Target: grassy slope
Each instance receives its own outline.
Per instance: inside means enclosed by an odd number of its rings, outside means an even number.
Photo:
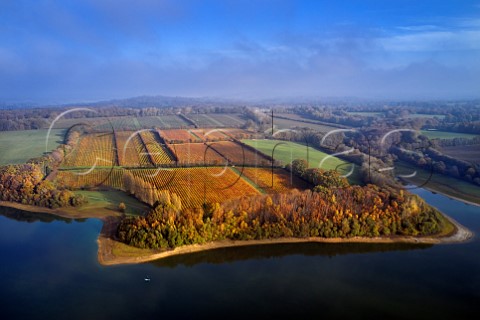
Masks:
[[[126,213],[138,215],[145,213],[149,210],[148,206],[140,202],[133,197],[129,196],[125,193],[120,191],[113,190],[111,191],[75,191],[76,194],[81,194],[88,198],[89,203],[75,210],[82,212],[91,212],[92,214],[97,213],[100,215],[111,215],[120,213],[118,210],[118,206],[120,202],[124,202],[126,205]]]
[[[265,154],[271,156],[273,148],[279,143],[283,144],[276,146],[274,157],[277,160],[281,160],[285,165],[296,159],[307,159],[307,146],[298,143],[275,140],[248,140],[242,140],[242,142],[255,148]],[[335,169],[342,174],[346,174],[351,168],[346,161],[345,161],[335,157],[327,159],[322,165],[321,168],[327,170],[333,170]],[[309,146],[308,150],[309,166],[312,168],[318,168],[321,162],[328,154],[315,149]],[[349,179],[350,183],[359,183],[359,176],[354,173],[359,171],[357,169]]]
[[[407,174],[417,171],[417,175],[413,178],[405,179],[409,182],[427,189],[447,195],[455,198],[462,199],[475,203],[480,204],[480,187],[462,180],[436,173],[430,174],[430,171],[417,168],[405,162],[399,162],[394,165],[399,171],[396,173]]]
[[[32,130],[16,131],[0,132],[0,165],[23,163],[32,158],[41,156],[46,150],[45,142],[47,137],[47,130],[42,129],[40,130]],[[53,129],[50,134],[48,142],[48,150],[50,151],[56,148],[61,143],[63,143],[64,133],[64,129]]]

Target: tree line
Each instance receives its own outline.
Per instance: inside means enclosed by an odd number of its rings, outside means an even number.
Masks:
[[[126,192],[131,195],[135,197],[139,200],[153,207],[159,203],[169,203],[178,210],[182,209],[181,199],[175,193],[171,193],[167,190],[163,190],[157,189],[155,185],[145,180],[138,176],[133,175],[130,171],[124,170],[122,180],[123,178],[123,187],[122,191]]]

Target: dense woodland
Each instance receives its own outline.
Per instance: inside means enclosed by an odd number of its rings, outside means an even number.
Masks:
[[[72,192],[67,190],[58,190],[54,183],[44,178],[44,173],[40,164],[28,163],[29,164],[12,165],[0,167],[0,199],[3,201],[10,201],[28,205],[32,205],[50,208],[56,208],[70,206],[78,206],[86,202],[83,197],[76,195]]]
[[[342,104],[332,105],[311,105],[296,107],[295,112],[302,115],[307,119],[312,119],[334,124],[346,125],[357,128],[391,126],[421,128],[463,133],[480,134],[480,102],[471,101],[470,102],[444,103],[418,103],[412,102],[404,103],[396,103],[364,105],[360,104],[352,106]],[[431,117],[421,118],[409,117],[417,113],[431,115]],[[366,114],[361,115],[362,111]],[[375,115],[370,113],[378,113]]]
[[[163,202],[158,202],[154,209],[144,217],[127,217],[122,220],[117,232],[118,238],[127,244],[142,248],[172,248],[183,245],[228,239],[233,240],[254,240],[287,237],[348,237],[363,236],[368,237],[402,235],[434,235],[444,230],[446,222],[437,210],[427,205],[421,198],[403,191],[396,192],[392,190],[371,185],[362,187],[344,185],[340,187],[329,186],[330,180],[337,184],[340,178],[332,172],[318,172],[316,177],[320,184],[312,191],[294,191],[281,194],[246,197],[220,204],[216,203],[199,208],[182,210],[180,206],[166,197]]]

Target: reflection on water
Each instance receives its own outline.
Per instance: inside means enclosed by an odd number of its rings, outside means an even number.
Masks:
[[[55,221],[62,221],[67,223],[71,223],[73,221],[80,222],[84,222],[88,219],[81,218],[75,219],[71,219],[58,216],[46,213],[25,211],[13,208],[0,206],[0,215],[17,221],[30,223],[37,222],[42,222],[49,223]]]
[[[393,243],[391,244],[357,243],[293,243],[291,244],[282,244],[260,245],[217,249],[194,253],[168,257],[150,263],[159,267],[176,267],[180,265],[191,266],[204,263],[215,264],[219,264],[228,263],[252,259],[258,260],[276,258],[292,255],[315,256],[321,256],[334,257],[340,255],[377,253],[391,251],[401,251],[427,249],[433,245],[425,244]]]
[[[477,237],[469,243],[450,245],[394,244],[328,244],[322,243],[265,245],[222,249],[172,257],[150,263],[126,266],[102,267],[97,262],[97,239],[101,226],[101,220],[89,219],[80,223],[72,220],[0,207],[0,300],[2,304],[2,319],[148,319],[171,318],[268,318],[277,317],[337,319],[342,318],[368,319],[380,316],[390,319],[471,319],[480,300],[480,242]],[[480,232],[480,208],[461,204],[457,201],[422,190],[416,190],[427,201],[477,233]],[[151,277],[151,283],[143,281],[146,276]]]

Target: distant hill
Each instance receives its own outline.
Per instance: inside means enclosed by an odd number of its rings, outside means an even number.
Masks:
[[[156,96],[143,96],[121,99],[117,99],[88,103],[79,103],[64,105],[67,106],[84,106],[107,107],[111,106],[122,107],[144,108],[147,107],[174,107],[197,106],[220,106],[224,107],[229,106],[233,106],[231,107],[250,104],[244,101],[229,99],[206,97],[197,98],[183,97],[175,97],[158,95]]]
[[[77,107],[81,106],[86,107],[103,107],[142,108],[155,107],[159,108],[192,107],[227,107],[254,106],[260,107],[265,106],[289,106],[301,104],[310,104],[312,105],[325,104],[332,106],[340,105],[345,106],[371,105],[380,106],[389,105],[398,107],[401,106],[420,107],[431,106],[454,106],[458,105],[467,106],[480,106],[480,99],[443,101],[444,100],[392,100],[370,99],[355,97],[332,97],[310,96],[283,97],[258,99],[248,98],[243,99],[237,98],[205,97],[192,97],[170,96],[156,95],[154,96],[141,96],[119,99],[114,99],[89,102],[61,103],[52,103],[42,104],[28,101],[18,102],[12,102],[0,101],[0,109],[16,109]]]

